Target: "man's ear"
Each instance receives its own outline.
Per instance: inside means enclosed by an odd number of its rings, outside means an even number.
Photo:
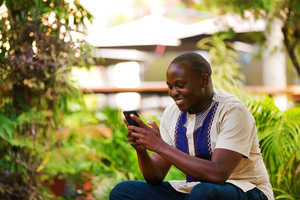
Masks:
[[[210,77],[206,74],[205,74],[201,77],[202,83],[202,87],[204,88],[208,86],[210,81]]]

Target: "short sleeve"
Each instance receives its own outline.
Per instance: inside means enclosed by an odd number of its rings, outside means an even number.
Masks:
[[[168,110],[169,112],[169,107],[168,107],[164,110],[163,115],[161,119],[160,126],[160,133],[162,138],[167,144],[172,145],[173,145],[172,138],[169,132],[170,130],[170,128],[168,128],[168,124],[170,123],[169,121],[170,119],[169,114]]]
[[[249,157],[252,144],[257,132],[256,131],[255,121],[253,117],[247,108],[243,105],[235,105],[230,107],[224,112],[219,123],[220,129],[217,142],[216,144],[216,148],[219,148],[231,150],[240,153],[246,157]]]

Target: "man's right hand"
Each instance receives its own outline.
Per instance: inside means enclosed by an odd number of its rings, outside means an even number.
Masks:
[[[137,142],[137,138],[132,136],[132,134],[143,134],[132,130],[132,125],[128,130],[128,134],[127,136],[130,143],[136,150],[138,159],[139,167],[147,183],[154,185],[158,185],[163,181],[171,166],[170,162],[167,161],[157,153],[153,152],[152,156],[151,157],[145,147],[141,144]],[[126,124],[128,128],[129,126],[127,122],[125,118],[124,121]],[[152,122],[149,126],[154,126]],[[139,124],[140,126],[144,126],[144,124]]]
[[[128,130],[128,132],[127,136],[128,140],[132,147],[133,146],[137,151],[141,151],[145,150],[145,147],[143,145],[139,144],[136,143],[136,139],[138,139],[132,136],[131,135],[132,131],[133,132],[132,130]],[[127,128],[129,125],[126,119],[125,118],[123,119],[126,124]]]

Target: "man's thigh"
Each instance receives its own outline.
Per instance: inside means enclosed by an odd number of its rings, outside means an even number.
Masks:
[[[184,200],[187,194],[182,193],[178,192],[174,189],[172,187],[168,182],[161,182],[163,183],[157,186],[151,185],[145,182],[139,181],[125,181],[116,185],[112,190],[109,197],[110,200],[129,200],[127,199],[136,200]]]
[[[248,195],[239,188],[229,183],[225,183],[224,185],[220,185],[209,183],[200,183],[195,186],[191,191],[189,195],[187,195],[186,200],[237,200],[249,200]]]

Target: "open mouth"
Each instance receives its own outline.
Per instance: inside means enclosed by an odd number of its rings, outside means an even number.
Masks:
[[[185,99],[178,99],[180,100],[175,100],[175,101],[177,105],[181,104],[184,100]]]

